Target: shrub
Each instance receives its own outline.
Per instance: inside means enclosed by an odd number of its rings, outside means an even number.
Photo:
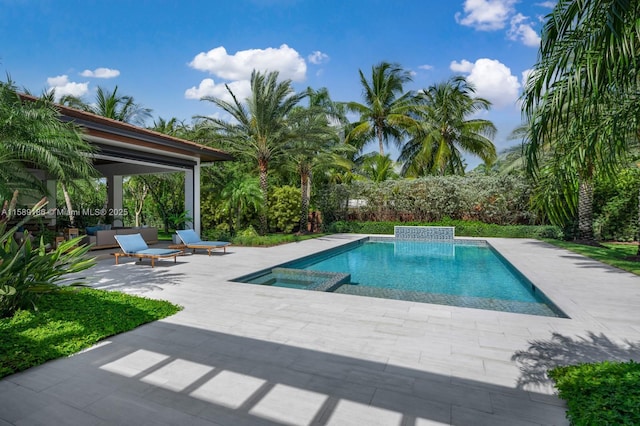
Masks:
[[[555,381],[560,397],[566,400],[568,408],[567,416],[572,425],[640,425],[640,364],[633,361],[626,363],[606,362],[558,367],[549,371],[548,375]]]
[[[301,189],[290,186],[283,186],[274,189],[273,193],[270,198],[270,205],[269,209],[271,222],[270,225],[278,231],[289,233],[293,231],[295,227],[299,225],[301,206]]]
[[[376,183],[368,181],[356,181],[348,185],[332,185],[317,198],[316,203],[327,223],[350,219],[364,221],[434,222],[449,218],[460,220],[469,220],[497,224],[534,224],[537,216],[529,209],[531,187],[522,177],[510,176],[431,176],[412,180],[408,179]],[[357,205],[347,206],[355,200]]]
[[[89,246],[79,246],[80,237],[73,239],[62,244],[52,251],[48,252],[42,238],[37,246],[33,247],[30,239],[26,233],[22,242],[18,243],[14,237],[16,230],[32,217],[28,216],[5,233],[6,221],[0,221],[0,317],[11,316],[18,308],[31,307],[36,307],[36,301],[42,294],[59,290],[63,284],[76,285],[80,282],[68,282],[68,275],[88,269],[95,264],[95,258],[86,258],[85,254],[89,251]],[[43,201],[34,206],[33,211],[39,211],[47,203]]]
[[[523,238],[549,238],[558,239],[562,238],[562,231],[558,227],[547,225],[543,226],[525,225],[504,225],[488,224],[476,221],[466,221],[444,218],[443,220],[435,222],[357,222],[341,221],[335,222],[329,226],[329,232],[342,233],[383,234],[394,234],[394,226],[455,226],[455,236],[482,237]]]

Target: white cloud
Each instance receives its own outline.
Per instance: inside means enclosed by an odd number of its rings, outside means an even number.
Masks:
[[[520,84],[517,77],[511,74],[511,70],[499,61],[486,58],[481,58],[472,63],[464,59],[459,62],[453,61],[450,66],[450,69],[455,72],[460,72],[468,74],[465,79],[476,88],[476,95],[487,99],[492,102],[494,108],[501,108],[515,105],[520,91]]]
[[[320,51],[314,51],[314,52],[307,57],[307,58],[312,64],[316,64],[316,65],[328,62],[330,57],[326,54]]]
[[[529,18],[519,13],[518,13],[512,17],[510,22],[511,26],[507,33],[508,38],[515,41],[520,41],[527,46],[534,47],[538,47],[540,44],[541,38],[533,28],[531,23],[529,22]]]
[[[47,83],[49,86],[49,90],[55,90],[55,96],[58,101],[62,96],[69,95],[77,97],[81,97],[87,93],[88,93],[88,82],[82,83],[70,82],[67,75],[59,75],[61,76],[51,77],[47,78]]]
[[[232,102],[232,98],[227,90],[224,83],[216,84],[213,79],[207,78],[201,81],[198,87],[193,86],[185,91],[185,98],[190,99],[200,99],[206,96],[220,98],[228,102]],[[240,103],[243,102],[251,93],[250,80],[239,80],[227,84]]]
[[[454,17],[459,24],[472,27],[478,30],[487,31],[495,30],[504,28],[507,20],[514,12],[514,5],[518,0],[465,0],[464,5],[464,15],[458,12]]]
[[[536,3],[536,6],[539,6],[552,9],[555,7],[556,3],[555,1],[543,1],[545,2]]]
[[[429,71],[427,70],[432,70],[433,68],[433,66],[431,65],[426,64],[418,66],[419,69],[425,70]]]
[[[79,74],[84,77],[101,78],[105,78],[105,79],[117,77],[120,75],[120,71],[115,69],[106,68],[100,67],[92,71],[92,70],[87,69]]]
[[[277,48],[240,50],[233,55],[229,55],[223,46],[217,47],[207,52],[200,52],[189,64],[192,68],[209,73],[226,80],[249,80],[251,74],[254,69],[261,71],[278,71],[282,79],[290,79],[297,82],[305,80],[307,67],[305,61],[297,51],[284,44]]]

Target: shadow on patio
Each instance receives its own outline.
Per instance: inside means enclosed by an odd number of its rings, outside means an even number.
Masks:
[[[622,343],[616,343],[601,333],[597,335],[590,331],[586,337],[574,338],[554,332],[549,340],[536,340],[531,342],[527,351],[517,351],[511,359],[519,364],[522,374],[518,381],[518,388],[531,388],[531,386],[546,386],[553,383],[547,376],[546,372],[554,367],[603,361],[605,360],[625,362],[631,360],[640,361],[640,343],[634,343],[626,340]]]
[[[86,420],[83,416],[120,424],[206,424],[243,425],[283,424],[316,425],[332,424],[343,425],[419,425],[425,421],[444,424],[503,425],[566,424],[564,409],[561,402],[552,396],[460,377],[455,371],[436,373],[244,337],[163,322],[156,322],[115,337],[86,352],[9,377],[5,380],[29,389],[33,375],[46,374],[46,386],[24,401],[15,388],[1,395],[5,403],[0,406],[0,418],[12,423],[21,420],[20,414],[46,411],[51,404],[64,404],[68,422]]]

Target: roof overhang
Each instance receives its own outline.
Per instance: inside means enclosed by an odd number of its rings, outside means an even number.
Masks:
[[[57,105],[61,121],[74,123],[82,129],[84,138],[97,149],[96,158],[104,157],[119,158],[125,161],[129,160],[180,168],[191,168],[197,164],[203,165],[219,161],[229,161],[234,159],[231,155],[223,151],[209,147],[190,141],[161,133],[73,108]],[[22,99],[36,101],[33,96],[21,94]]]

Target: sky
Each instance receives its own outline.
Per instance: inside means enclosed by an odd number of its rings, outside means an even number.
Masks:
[[[518,142],[509,139],[509,134],[522,122],[518,101],[526,75],[536,62],[544,18],[553,8],[555,1],[531,0],[248,0],[221,1],[108,0],[0,0],[0,70],[17,84],[35,94],[54,89],[57,96],[72,94],[92,103],[98,86],[133,97],[138,104],[152,109],[153,119],[175,117],[190,123],[194,116],[224,116],[209,102],[199,100],[203,96],[227,97],[226,83],[240,100],[248,95],[251,70],[278,71],[281,77],[292,80],[295,91],[326,87],[334,101],[363,101],[358,70],[370,77],[372,67],[382,61],[396,63],[412,73],[413,81],[405,86],[406,90],[421,90],[457,75],[465,76],[476,88],[476,94],[491,101],[494,106],[481,117],[493,121],[498,130],[494,143],[499,151]],[[481,161],[467,156],[468,169]],[[377,144],[371,143],[371,151],[377,150]],[[397,150],[391,149],[392,156],[397,157]]]

